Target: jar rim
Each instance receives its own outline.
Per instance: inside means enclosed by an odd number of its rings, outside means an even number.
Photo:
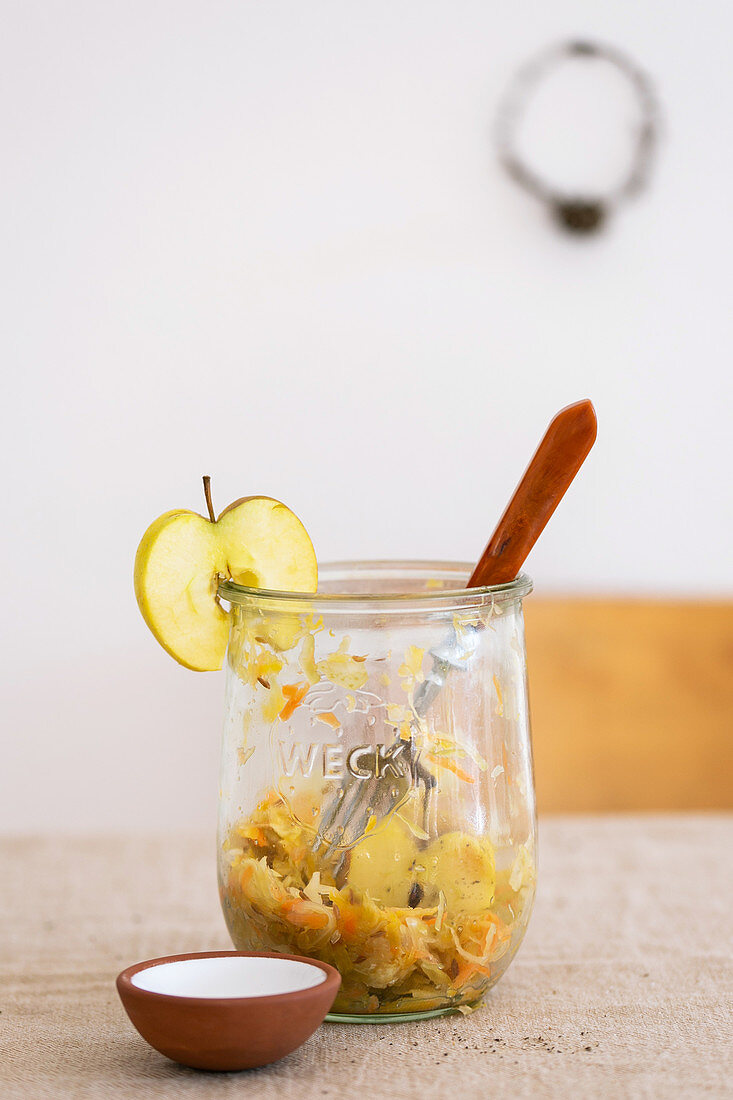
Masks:
[[[533,582],[527,574],[521,573],[513,580],[502,584],[468,588],[464,587],[473,569],[473,563],[447,561],[378,559],[365,561],[350,560],[327,562],[319,567],[319,582],[325,573],[340,574],[366,575],[370,572],[386,574],[392,573],[417,576],[421,573],[427,575],[448,574],[454,576],[457,582],[463,576],[463,587],[426,586],[423,590],[406,592],[402,591],[364,592],[333,591],[310,593],[268,590],[242,585],[230,580],[223,580],[219,583],[217,593],[219,597],[231,603],[240,604],[252,600],[259,602],[276,601],[280,603],[307,601],[311,605],[324,605],[330,608],[354,604],[371,607],[393,604],[404,607],[414,605],[421,607],[430,604],[443,608],[452,603],[462,606],[485,602],[488,597],[491,601],[506,602],[522,598],[532,592]]]

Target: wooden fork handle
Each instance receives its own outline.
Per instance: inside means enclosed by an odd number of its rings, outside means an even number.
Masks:
[[[468,588],[506,583],[514,579],[581,466],[596,439],[597,423],[595,412],[590,400],[583,400],[563,408],[552,420],[469,580]]]

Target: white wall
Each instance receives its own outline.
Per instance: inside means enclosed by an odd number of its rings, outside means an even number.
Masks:
[[[212,473],[217,505],[251,492],[277,495],[302,515],[322,559],[352,556],[476,557],[545,424],[559,406],[588,394],[601,421],[597,448],[529,563],[539,589],[709,594],[731,589],[730,424],[731,149],[730,6],[724,3],[557,0],[512,5],[464,0],[352,3],[88,2],[4,4],[0,62],[2,129],[2,305],[4,537],[0,543],[3,611],[3,730],[0,745],[0,829],[136,828],[210,822],[215,802],[221,680],[178,669],[149,636],[133,603],[131,571],[136,542],[151,519],[171,506],[200,507],[199,475]],[[567,34],[605,37],[634,53],[658,81],[667,129],[652,190],[623,210],[602,239],[580,242],[562,237],[499,170],[487,137],[499,95],[518,64],[537,49]]]

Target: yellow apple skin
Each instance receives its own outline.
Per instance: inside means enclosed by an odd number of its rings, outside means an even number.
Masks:
[[[317,585],[317,565],[313,546],[301,522],[288,508],[272,498],[246,497],[229,506],[215,522],[189,510],[175,510],[160,516],[146,531],[136,553],[134,579],[137,602],[148,627],[165,650],[185,667],[199,672],[221,669],[228,641],[229,617],[215,597],[220,576],[253,586],[282,591],[315,592]]]

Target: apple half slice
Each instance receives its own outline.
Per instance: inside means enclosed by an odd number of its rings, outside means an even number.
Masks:
[[[317,562],[312,543],[301,521],[285,505],[269,497],[251,496],[235,501],[215,519],[210,504],[208,484],[205,480],[210,519],[188,510],[173,510],[162,515],[146,530],[136,553],[134,577],[136,599],[146,624],[163,648],[185,667],[202,672],[221,669],[228,641],[229,617],[215,596],[220,578],[225,577],[245,585],[271,590],[313,593],[317,587]]]

